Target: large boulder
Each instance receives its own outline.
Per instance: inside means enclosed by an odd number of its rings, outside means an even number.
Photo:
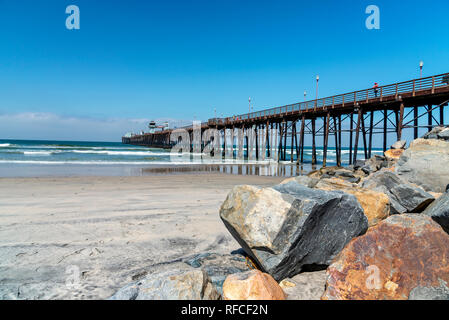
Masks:
[[[422,212],[435,198],[430,194],[419,187],[408,183],[399,178],[399,176],[392,172],[384,169],[373,174],[362,182],[362,187],[384,193],[389,196],[391,207],[391,214],[412,213],[410,212],[417,213]]]
[[[257,270],[252,270],[246,272],[233,274],[227,277],[223,285],[223,296],[224,300],[285,300],[285,294],[279,285],[270,275]]]
[[[355,196],[361,205],[368,220],[369,227],[376,225],[376,224],[389,216],[390,212],[390,202],[389,198],[386,194],[372,190],[361,188],[356,185],[340,179],[334,178],[329,179],[321,179],[315,186],[315,188],[329,191],[336,190],[340,190]]]
[[[441,225],[442,228],[449,234],[449,190],[439,198],[426,209],[422,214],[432,218],[436,222]]]
[[[292,278],[284,279],[279,285],[283,290],[286,295],[286,300],[319,300],[323,294],[325,289],[326,279],[327,278],[325,269],[321,271],[309,272],[300,273]]]
[[[398,161],[395,171],[401,178],[422,187],[427,191],[443,193],[449,180],[449,170],[448,166],[449,160],[449,140],[421,139],[417,139],[411,143],[410,147],[402,155]]]
[[[368,226],[368,221],[365,216],[362,208],[354,196],[340,191],[325,191],[307,188],[293,181],[270,188],[260,188],[252,186],[236,186],[227,197],[220,210],[221,218],[228,229],[246,252],[258,265],[262,270],[269,273],[278,281],[295,275],[301,272],[304,268],[329,265],[332,260],[352,238],[364,233]]]
[[[218,300],[220,295],[204,270],[190,267],[186,264],[178,264],[171,266],[175,269],[168,269],[160,272],[156,272],[148,275],[143,279],[130,284],[121,289],[109,299],[112,300]]]
[[[427,216],[415,214],[404,214],[392,216],[370,229],[366,234],[351,241],[328,268],[326,290],[322,298],[326,300],[395,300],[418,299],[449,299],[449,265],[447,259],[449,255],[449,235],[444,232],[440,226]]]

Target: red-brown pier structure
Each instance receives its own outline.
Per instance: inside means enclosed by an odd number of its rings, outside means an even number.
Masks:
[[[413,137],[418,139],[418,128],[424,128],[429,132],[434,126],[445,125],[445,109],[449,101],[449,73],[436,75],[352,92],[268,109],[224,118],[213,118],[201,124],[201,131],[212,128],[219,130],[224,135],[228,134],[227,130],[231,131],[231,141],[234,141],[234,129],[246,130],[252,128],[256,132],[266,132],[266,151],[270,150],[270,137],[265,129],[277,130],[276,143],[279,153],[279,160],[302,163],[304,159],[305,138],[308,134],[312,145],[312,164],[317,164],[317,137],[321,137],[323,149],[322,162],[326,167],[329,142],[331,138],[335,147],[337,166],[342,164],[342,134],[348,135],[347,143],[344,147],[350,151],[344,154],[349,165],[357,160],[359,148],[363,150],[365,159],[370,158],[373,150],[373,135],[382,135],[384,152],[388,148],[387,135],[393,133],[398,141],[402,139],[404,129],[413,129]],[[121,138],[123,143],[151,147],[170,148],[174,144],[169,140],[173,129],[150,133]],[[193,126],[183,128],[193,135]],[[264,152],[258,147],[256,152]]]

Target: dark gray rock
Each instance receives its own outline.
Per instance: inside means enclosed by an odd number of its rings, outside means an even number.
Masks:
[[[345,180],[352,183],[359,183],[361,179],[361,178],[354,175],[351,171],[343,169],[339,170],[336,170],[334,176],[341,179]]]
[[[369,159],[365,161],[365,165],[361,168],[364,171],[369,174],[376,172],[382,169],[382,168],[386,168],[389,167],[389,163],[385,157],[379,155],[375,155]]]
[[[362,167],[361,166],[360,170],[367,175],[369,175],[374,172],[370,166],[366,165]]]
[[[429,204],[433,202],[435,198],[430,194],[426,192],[420,187],[409,184],[402,180],[399,176],[392,172],[387,170],[382,170],[375,173],[369,177],[362,183],[362,187],[373,190],[385,193],[389,197],[391,206],[391,214],[412,213],[421,213]]]
[[[436,222],[441,225],[444,230],[449,234],[449,192],[447,192],[438,199],[431,204],[423,213],[423,214],[428,216],[432,218]]]
[[[184,260],[184,262],[194,268],[200,268],[205,271],[221,296],[223,292],[223,283],[228,275],[238,273],[249,271],[250,269],[244,256],[240,254],[234,254],[222,255],[214,253],[203,253]]]
[[[355,164],[353,165],[353,169],[356,170],[357,170],[363,167],[364,165],[365,167],[365,161],[363,160],[357,160]]]
[[[278,185],[272,188],[260,188],[252,186],[237,186],[230,193],[220,209],[221,218],[228,229],[246,252],[259,266],[262,270],[269,273],[278,281],[288,277],[294,276],[305,269],[310,269],[329,265],[333,259],[351,239],[362,234],[367,230],[368,222],[362,208],[355,197],[340,191],[331,192],[307,188],[293,181]]]

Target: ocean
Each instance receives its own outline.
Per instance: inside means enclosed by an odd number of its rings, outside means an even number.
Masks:
[[[254,168],[258,166],[279,166],[275,163],[264,161],[245,163],[228,160],[225,165],[216,164],[212,166],[202,165],[181,158],[171,162],[169,150],[127,145],[115,142],[91,142],[57,141],[17,140],[0,140],[0,177],[60,176],[95,175],[108,175],[119,176],[140,175],[156,173],[181,172],[187,172],[189,168],[193,168],[197,171],[216,171],[234,173],[232,166],[245,165]],[[261,170],[243,170],[235,169],[236,174],[272,174],[271,171]],[[310,166],[312,158],[312,147],[306,147],[304,162],[306,167]],[[328,153],[328,166],[336,165],[335,149],[329,148]],[[281,174],[278,170],[274,170],[275,174],[296,175],[296,170],[283,170]],[[348,163],[349,150],[342,150],[343,165]],[[318,166],[320,166],[323,152],[322,148],[317,147]],[[359,158],[364,158],[364,151],[358,150]],[[376,149],[373,154],[383,154],[382,150]],[[281,165],[290,166],[290,161],[284,161]],[[290,148],[287,148],[287,153],[290,154]]]

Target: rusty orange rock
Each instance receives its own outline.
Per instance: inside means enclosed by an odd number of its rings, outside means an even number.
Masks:
[[[428,217],[416,214],[403,214],[392,216],[369,229],[365,235],[352,240],[334,260],[327,270],[327,277],[326,290],[322,297],[323,300],[395,300],[418,299],[449,299],[449,237],[438,224]]]
[[[398,160],[402,154],[405,150],[403,149],[390,149],[386,151],[385,150],[384,156],[385,154],[386,159],[392,161]]]
[[[223,298],[226,300],[285,300],[285,295],[282,289],[279,285],[270,275],[257,270],[253,270],[245,272],[229,275],[226,279],[223,285]]]
[[[316,184],[315,188],[328,191],[335,190],[341,190],[355,196],[362,207],[367,218],[370,228],[389,216],[390,212],[390,201],[387,195],[383,193],[359,187],[355,184],[336,178],[331,178],[329,179],[322,179]]]

